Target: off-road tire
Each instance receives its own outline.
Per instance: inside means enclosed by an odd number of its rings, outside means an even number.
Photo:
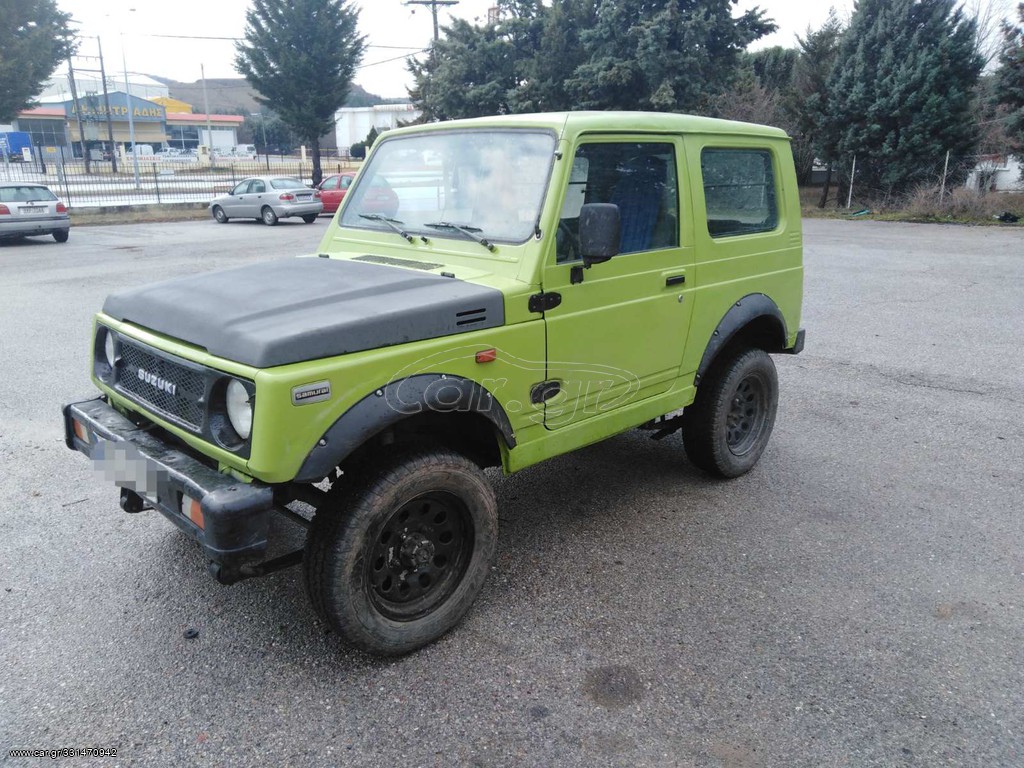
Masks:
[[[213,207],[212,212],[213,217],[218,223],[225,224],[229,222],[229,218],[221,207],[219,205]]]
[[[271,207],[265,205],[261,211],[261,221],[268,226],[276,226],[279,220],[278,217]]]
[[[57,230],[52,232],[53,239],[58,243],[66,243],[69,238],[69,230]]]
[[[317,220],[318,216],[317,214],[302,215],[302,220],[307,224],[312,224]]]
[[[683,436],[686,452],[692,463],[709,474],[726,478],[734,478],[746,473],[756,465],[769,441],[777,412],[778,394],[778,380],[775,366],[770,356],[762,349],[743,349],[715,363],[699,385],[694,403],[684,410]]]
[[[480,469],[465,456],[442,447],[404,446],[382,450],[358,466],[345,468],[349,479],[330,492],[328,503],[317,512],[307,538],[304,561],[305,580],[313,608],[332,630],[352,645],[371,653],[390,656],[405,654],[437,639],[461,621],[484,584],[495,554],[498,533],[497,506],[493,490]]]

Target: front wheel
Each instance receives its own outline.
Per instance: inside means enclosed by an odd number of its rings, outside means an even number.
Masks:
[[[212,213],[215,220],[219,223],[223,224],[228,223],[229,219],[223,209],[218,205],[213,208]]]
[[[776,416],[778,399],[778,382],[776,368],[770,356],[762,349],[747,349],[716,363],[699,386],[694,403],[685,409],[683,427],[684,444],[688,456],[696,466],[710,474],[728,478],[738,477],[754,467],[768,444]]]
[[[399,655],[415,650],[439,638],[461,620],[482,588],[495,554],[497,538],[496,497],[481,470],[463,455],[444,448],[404,447],[382,452],[352,471],[356,480],[342,484],[327,508],[318,510],[307,540],[304,564],[307,588],[315,610],[338,635],[357,647],[379,655]]]
[[[310,224],[314,223],[317,219],[317,214],[309,214],[304,216],[303,214],[302,219],[305,223]]]
[[[268,226],[275,226],[278,222],[278,217],[271,207],[267,206],[261,210],[261,219],[264,224]]]

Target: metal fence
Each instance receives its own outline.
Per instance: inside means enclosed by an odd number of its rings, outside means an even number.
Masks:
[[[46,184],[71,207],[91,207],[185,203],[207,203],[214,197],[232,189],[238,181],[250,176],[273,174],[298,178],[305,183],[311,184],[312,162],[298,157],[263,155],[254,160],[250,158],[216,157],[208,164],[191,157],[159,158],[155,156],[139,156],[137,169],[132,156],[116,161],[116,173],[110,160],[92,160],[87,168],[84,159],[67,157],[59,149],[50,156],[42,155],[30,162],[8,162],[0,164],[0,181],[32,181]],[[325,157],[321,164],[323,176],[357,168],[358,162]]]

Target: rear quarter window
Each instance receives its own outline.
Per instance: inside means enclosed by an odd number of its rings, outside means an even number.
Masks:
[[[708,231],[712,238],[716,238],[771,231],[778,226],[778,211],[774,170],[771,151],[765,149],[703,149],[701,165],[705,199]]]

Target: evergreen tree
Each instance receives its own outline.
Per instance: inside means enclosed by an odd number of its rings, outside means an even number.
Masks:
[[[731,15],[733,0],[551,0],[550,5],[539,0],[498,0],[499,22],[480,27],[457,19],[446,31],[446,37],[436,43],[426,61],[409,63],[416,82],[409,95],[428,119],[444,119],[510,112],[580,109],[641,109],[665,111],[691,111],[707,105],[711,96],[724,90],[733,79],[742,50],[751,42],[776,28],[757,8],[735,19]]]
[[[710,96],[725,89],[736,70],[740,55],[750,43],[775,30],[776,26],[756,7],[734,20],[731,14],[733,0],[602,0],[598,6],[595,25],[581,34],[589,61],[578,68],[566,86],[583,109],[625,109],[667,111],[692,111],[700,109]]]
[[[819,207],[824,207],[828,198],[832,167],[838,153],[834,138],[828,128],[828,117],[830,113],[829,79],[836,62],[843,33],[843,25],[832,9],[824,24],[817,30],[808,29],[804,37],[797,37],[799,55],[793,67],[792,84],[787,110],[793,117],[793,133],[798,139],[800,151],[795,153],[798,175],[805,183],[810,176],[815,158],[822,161],[828,169]]]
[[[517,89],[511,105],[513,112],[567,111],[574,108],[574,99],[565,86],[567,75],[586,62],[586,52],[581,38],[583,31],[592,28],[596,21],[597,0],[553,0],[548,11],[539,15],[538,46],[536,50],[527,53],[527,63],[523,68],[525,77]]]
[[[480,27],[461,19],[454,20],[443,39],[435,42],[425,62],[410,60],[409,67],[416,83],[409,92],[412,100],[423,112],[426,120],[440,120],[526,111],[522,106],[530,97],[524,92],[533,87],[532,73],[537,52],[540,48],[544,22],[549,10],[538,0],[497,0],[498,21]]]
[[[995,85],[997,101],[1010,111],[1006,119],[1006,129],[1011,139],[1014,149],[1019,152],[1024,152],[1024,1],[1017,8],[1019,25],[1006,21],[1003,26],[1004,43],[1000,56],[1000,67],[997,73]]]
[[[970,153],[976,139],[970,104],[983,64],[976,48],[975,21],[966,18],[953,0],[858,0],[849,28],[841,40],[837,63],[828,83],[829,103],[821,139],[823,146],[833,147],[845,167],[856,157],[858,188],[876,194],[899,194],[926,180],[933,181],[936,168],[947,151],[957,154]]]
[[[741,62],[750,67],[761,86],[767,90],[781,93],[787,93],[792,85],[795,68],[799,57],[799,51],[795,49],[785,48],[781,46],[776,46],[749,53],[741,54]]]
[[[0,0],[0,123],[10,123],[20,110],[28,107],[42,90],[44,84],[58,66],[75,51],[74,33],[67,28],[71,15],[60,11],[55,0]]]
[[[358,11],[350,6],[348,0],[253,0],[252,8],[247,11],[244,40],[236,44],[235,67],[258,92],[257,101],[275,111],[312,149],[314,186],[322,180],[320,137],[332,128],[336,111],[345,104],[356,68],[364,52],[365,38],[357,33]]]

